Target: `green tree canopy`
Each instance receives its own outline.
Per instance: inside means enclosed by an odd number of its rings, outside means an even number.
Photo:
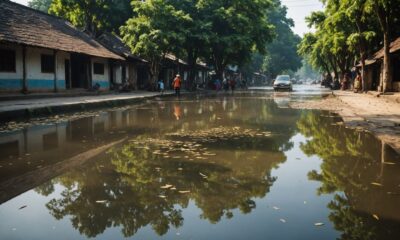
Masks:
[[[166,54],[172,52],[185,41],[185,38],[189,31],[184,27],[192,21],[190,16],[181,10],[177,9],[167,1],[161,0],[149,0],[144,2],[140,1],[133,1],[132,4],[135,17],[129,19],[124,26],[120,28],[124,41],[128,44],[134,54],[137,54],[151,61],[150,74],[152,87],[155,87],[157,82],[160,69],[160,64]]]
[[[49,13],[62,17],[68,20],[77,27],[84,29],[95,36],[99,35],[103,31],[114,32],[118,32],[119,28],[132,14],[132,9],[130,6],[130,0],[98,0],[94,1],[90,0],[53,0],[53,1],[49,9]]]

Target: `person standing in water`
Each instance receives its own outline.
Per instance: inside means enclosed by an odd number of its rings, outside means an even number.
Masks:
[[[175,91],[176,96],[180,97],[180,90],[182,82],[181,78],[179,74],[177,74],[172,84]]]

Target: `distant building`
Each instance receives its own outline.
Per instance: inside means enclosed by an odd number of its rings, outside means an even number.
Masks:
[[[111,81],[110,77],[112,74],[109,65],[110,61],[122,61],[126,59],[107,49],[88,35],[75,28],[68,22],[60,18],[5,0],[1,0],[0,5],[0,92],[15,92],[57,91],[69,89],[88,89],[97,84],[103,90],[109,89]]]

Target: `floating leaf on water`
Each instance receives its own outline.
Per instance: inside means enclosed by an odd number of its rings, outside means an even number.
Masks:
[[[383,162],[383,164],[390,165],[395,165],[397,163],[391,162]]]
[[[218,154],[212,153],[205,153],[202,155],[211,156],[216,156]]]
[[[167,184],[163,186],[160,187],[163,189],[167,189],[173,187],[173,185]]]
[[[281,219],[279,220],[283,223],[286,223],[286,220],[285,219]]]
[[[376,220],[380,220],[379,219],[378,215],[374,214],[372,215]]]
[[[106,203],[108,201],[106,200],[97,200],[96,203]]]
[[[203,174],[204,173],[199,172],[200,176],[204,177],[202,178],[207,178],[207,175]]]
[[[316,223],[313,225],[318,226],[323,226],[325,224],[321,222],[317,222],[319,223]]]
[[[388,195],[400,195],[400,193],[396,192],[387,192]]]
[[[24,205],[20,207],[19,210],[20,210],[27,207],[27,205]]]
[[[375,186],[377,186],[382,187],[383,185],[379,183],[375,182],[370,183]]]
[[[188,190],[180,190],[182,191],[177,191],[182,194],[190,193],[190,191]]]

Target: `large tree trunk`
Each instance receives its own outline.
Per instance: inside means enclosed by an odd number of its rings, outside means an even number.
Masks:
[[[390,44],[389,35],[386,31],[386,33],[384,33],[384,54],[383,69],[382,90],[384,93],[391,90],[392,87],[390,67]]]
[[[216,76],[221,82],[223,79],[223,75],[226,65],[224,64],[224,60],[221,54],[218,53],[218,48],[219,48],[218,46],[213,49],[213,57],[214,67],[216,72]]]
[[[385,11],[385,9],[377,2],[375,2],[375,8],[384,37],[384,54],[383,69],[381,83],[381,89],[384,93],[391,90],[392,84],[391,80],[390,63],[390,36],[389,13]]]
[[[153,61],[152,59],[149,72],[150,76],[150,80],[149,83],[148,90],[153,91],[155,91],[157,86],[158,78],[160,71],[160,66],[161,60],[158,58],[153,58]]]
[[[196,70],[197,53],[196,51],[192,49],[189,49],[187,50],[188,54],[188,63],[189,67],[188,78],[188,86],[189,90],[195,90],[195,79],[197,71]]]

